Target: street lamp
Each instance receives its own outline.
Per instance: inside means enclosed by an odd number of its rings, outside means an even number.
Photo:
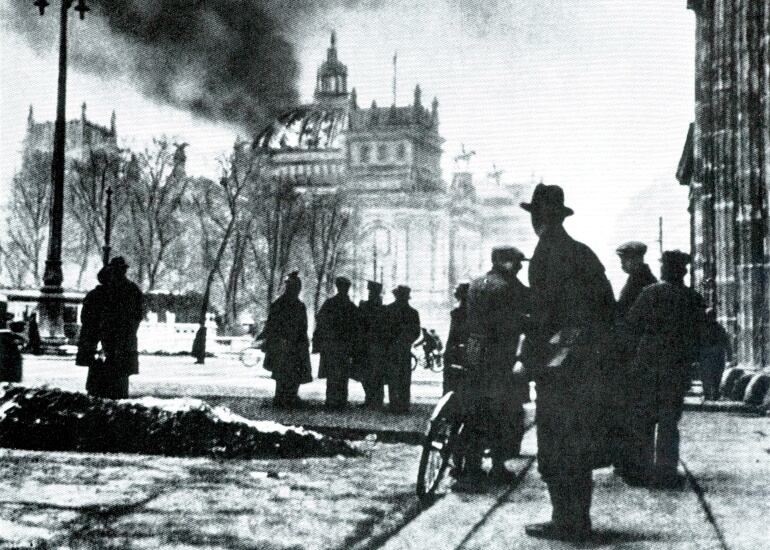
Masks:
[[[111,250],[110,242],[111,238],[112,214],[112,195],[113,191],[111,186],[106,189],[105,222],[105,243],[103,247],[103,264],[105,267],[109,263]]]
[[[74,0],[61,0],[59,64],[57,99],[57,112],[55,124],[52,163],[52,194],[50,216],[48,250],[43,279],[43,288],[40,302],[42,307],[40,324],[43,334],[54,340],[64,340],[62,286],[63,279],[61,262],[63,215],[65,155],[66,123],[65,105],[66,99],[67,57],[67,26],[68,10],[75,4]],[[89,9],[84,0],[78,0],[74,10],[79,12],[80,20],[84,19],[85,14]],[[41,16],[45,14],[45,9],[50,3],[46,0],[36,0],[32,3],[38,8]]]

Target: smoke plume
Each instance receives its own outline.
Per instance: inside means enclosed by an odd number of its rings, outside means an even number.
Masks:
[[[293,46],[287,39],[286,28],[299,13],[284,2],[248,0],[87,0],[90,10],[82,23],[70,15],[70,63],[76,70],[102,75],[106,81],[119,75],[128,77],[141,93],[153,100],[183,109],[205,119],[230,123],[252,132],[257,130],[280,111],[298,101],[297,82],[299,69]],[[9,13],[13,27],[26,37],[33,48],[39,51],[42,44],[56,48],[59,4],[52,1],[44,18],[40,18],[32,1],[13,0]]]

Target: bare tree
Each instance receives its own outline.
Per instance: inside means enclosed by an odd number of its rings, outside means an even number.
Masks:
[[[302,229],[305,212],[304,204],[301,194],[288,182],[278,178],[257,187],[251,197],[253,221],[249,244],[255,269],[264,284],[264,295],[267,310],[275,297],[277,289],[288,272]],[[254,292],[254,299],[259,295]]]
[[[247,147],[245,142],[237,141],[230,157],[221,161],[222,174],[219,187],[212,183],[205,186],[202,193],[194,198],[194,204],[201,229],[204,263],[208,270],[198,322],[199,326],[192,351],[196,358],[196,363],[204,363],[206,350],[206,314],[208,310],[212,287],[216,276],[220,269],[232,235],[243,217],[242,213],[246,208],[246,191],[259,176],[259,165],[258,158]],[[242,264],[242,252],[240,257],[233,255],[232,264]]]
[[[185,160],[184,149],[185,144],[177,145],[174,151],[166,138],[155,138],[151,147],[137,155],[133,155],[126,169],[126,226],[121,236],[121,246],[132,259],[137,268],[137,281],[149,291],[154,289],[166,270],[170,246],[184,233],[185,225],[181,218],[188,182],[184,169]],[[116,232],[122,229],[116,225]]]
[[[79,268],[77,286],[81,287],[82,279],[92,258],[101,258],[100,245],[104,242],[105,232],[105,201],[108,187],[113,189],[113,219],[118,226],[123,225],[121,217],[124,195],[122,187],[118,184],[123,162],[119,149],[90,148],[80,160],[74,160],[68,184],[67,202],[69,218],[75,222],[75,231],[70,232],[71,253],[78,257]]]
[[[309,258],[311,262],[314,278],[313,303],[313,311],[317,313],[323,296],[327,293],[331,285],[337,267],[344,251],[344,244],[349,235],[351,226],[352,212],[346,205],[345,195],[341,193],[325,194],[312,195],[306,203],[306,209],[304,233]]]
[[[51,169],[51,153],[34,150],[24,156],[21,169],[13,178],[10,201],[8,207],[10,212],[7,222],[7,232],[0,246],[0,251],[8,282],[14,286],[23,286],[30,283],[35,284],[40,283],[43,248],[46,242],[50,211]]]

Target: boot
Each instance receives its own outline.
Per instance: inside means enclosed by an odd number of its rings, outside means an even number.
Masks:
[[[550,522],[525,525],[525,531],[527,535],[539,538],[575,542],[585,542],[590,536],[591,525],[589,516],[591,492],[589,482],[587,491],[584,483],[548,483],[548,488],[552,504],[552,518]]]

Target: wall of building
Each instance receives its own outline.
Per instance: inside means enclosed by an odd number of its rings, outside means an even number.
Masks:
[[[770,6],[767,2],[754,0],[689,0],[688,7],[696,13],[696,47],[695,120],[693,136],[693,173],[690,183],[691,195],[693,266],[693,284],[717,310],[719,320],[734,336],[737,360],[743,367],[756,368],[767,366],[770,355],[770,224],[768,220],[768,188],[770,180]]]

